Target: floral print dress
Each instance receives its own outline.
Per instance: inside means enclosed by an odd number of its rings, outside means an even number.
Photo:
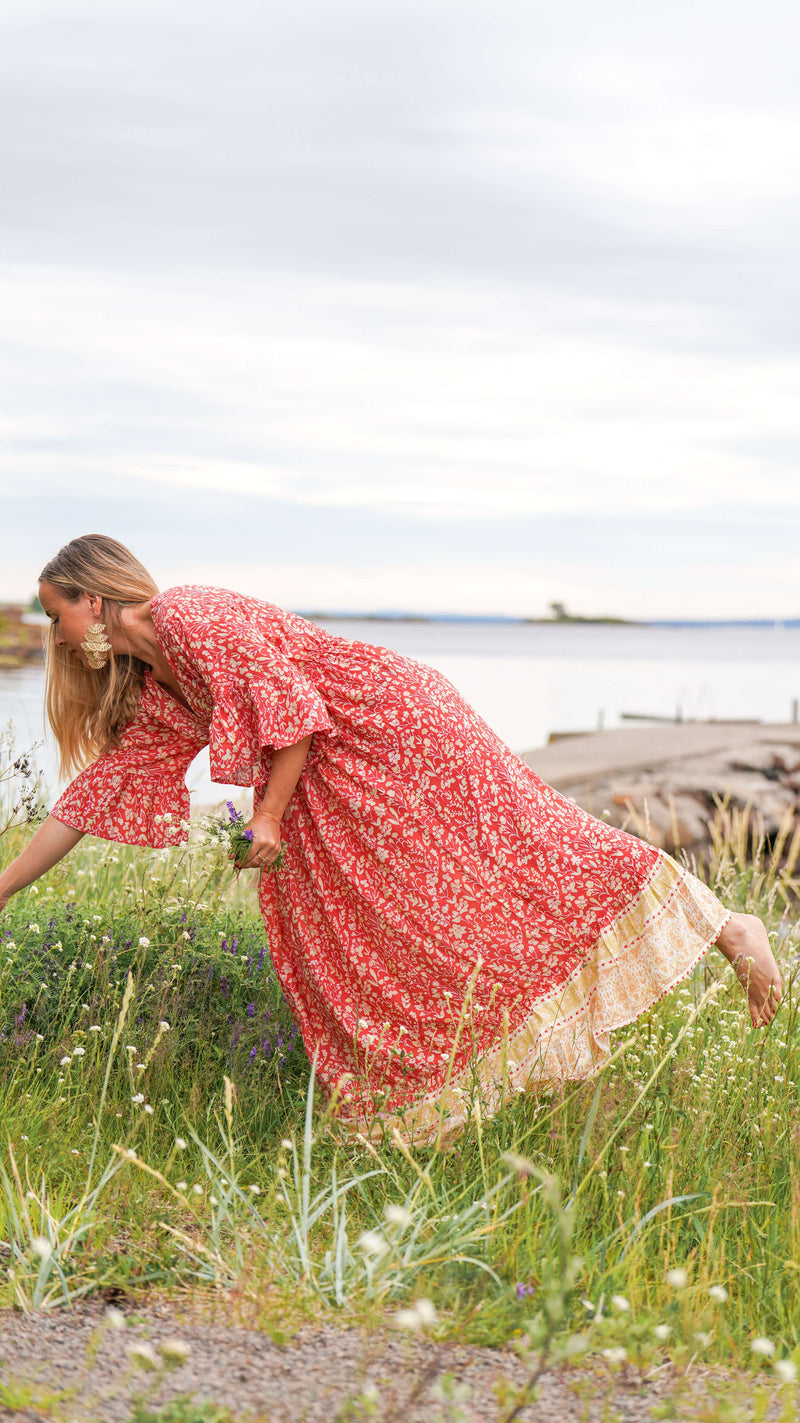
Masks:
[[[190,811],[184,775],[197,752],[208,743],[212,780],[254,787],[256,806],[264,792],[274,751],[312,734],[310,752],[281,824],[288,852],[281,872],[260,877],[260,903],[275,968],[321,1082],[356,1128],[396,1125],[407,1139],[431,1140],[465,1120],[477,1089],[485,1113],[496,1110],[510,1093],[548,1081],[585,1077],[608,1060],[610,1032],[633,1020],[691,970],[731,916],[705,886],[661,851],[595,819],[547,785],[513,754],[439,672],[389,650],[345,640],[270,604],[218,588],[174,587],[151,601],[155,634],[190,709],[148,674],[136,715],[120,742],[77,776],[53,808],[54,817],[82,831],[125,843],[158,847],[184,842]]]

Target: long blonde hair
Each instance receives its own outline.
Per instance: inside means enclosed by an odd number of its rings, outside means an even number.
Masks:
[[[87,668],[65,647],[57,647],[55,625],[51,623],[46,636],[46,713],[59,747],[61,776],[66,777],[90,763],[106,750],[118,744],[121,730],[135,715],[144,680],[145,664],[133,655],[110,653],[108,662],[100,671]],[[146,602],[159,592],[149,572],[124,545],[109,537],[95,534],[72,539],[49,561],[38,577],[72,603],[86,593],[103,597],[102,621],[113,627],[123,607]]]

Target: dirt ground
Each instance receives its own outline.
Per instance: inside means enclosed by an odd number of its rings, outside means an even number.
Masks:
[[[325,1423],[373,1418],[380,1423],[449,1423],[454,1416],[436,1396],[436,1377],[448,1373],[461,1388],[460,1415],[471,1423],[498,1423],[504,1416],[494,1387],[501,1378],[520,1385],[527,1376],[514,1353],[451,1343],[439,1344],[393,1332],[306,1326],[286,1344],[275,1344],[261,1331],[203,1321],[173,1305],[123,1306],[124,1327],[111,1327],[105,1317],[105,1306],[95,1303],[74,1310],[30,1316],[4,1311],[0,1316],[0,1419],[48,1419],[60,1423],[128,1423],[135,1415],[137,1398],[155,1414],[171,1400],[193,1398],[196,1409],[183,1415],[189,1423],[211,1417],[210,1404],[227,1407],[239,1423]],[[756,1386],[749,1376],[739,1381],[696,1368],[679,1377],[668,1367],[645,1374],[627,1363],[615,1369],[601,1359],[580,1368],[546,1373],[541,1382],[541,1398],[518,1414],[519,1423],[651,1423],[654,1418],[739,1420],[751,1416],[747,1399]],[[135,1364],[129,1349],[146,1343],[155,1354],[166,1340],[177,1340],[190,1349],[189,1357],[164,1375]],[[771,1395],[765,1417],[777,1419],[787,1392],[766,1381]],[[728,1394],[735,1412],[716,1401]]]

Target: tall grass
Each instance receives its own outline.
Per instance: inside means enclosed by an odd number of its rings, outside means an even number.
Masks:
[[[30,1308],[57,1304],[102,1284],[131,1289],[197,1283],[231,1290],[241,1316],[279,1332],[306,1313],[376,1319],[423,1295],[435,1300],[439,1332],[490,1344],[546,1336],[548,1351],[572,1339],[649,1359],[654,1351],[749,1361],[753,1337],[767,1336],[781,1357],[800,1359],[800,1140],[797,936],[793,915],[798,844],[767,848],[723,805],[717,818],[710,878],[727,902],[762,913],[778,950],[786,982],[785,1002],[769,1031],[752,1031],[741,990],[716,954],[619,1039],[614,1059],[597,1080],[513,1101],[490,1122],[477,1113],[449,1151],[410,1151],[400,1142],[346,1141],[321,1100],[276,982],[252,892],[207,848],[151,853],[88,841],[42,882],[12,899],[0,923],[0,1082],[5,1162],[0,1179],[0,1228],[14,1257],[12,1277],[0,1285],[0,1300]],[[0,844],[6,860],[30,832],[12,825]]]

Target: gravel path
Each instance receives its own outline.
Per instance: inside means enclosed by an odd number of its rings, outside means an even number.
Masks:
[[[448,1416],[426,1388],[414,1403],[411,1398],[423,1370],[451,1373],[472,1392],[460,1406],[471,1423],[496,1423],[500,1415],[493,1384],[501,1377],[521,1383],[525,1376],[514,1354],[458,1344],[435,1344],[391,1332],[369,1333],[332,1327],[304,1328],[286,1345],[274,1345],[263,1332],[199,1321],[195,1312],[182,1313],[176,1305],[128,1308],[125,1327],[110,1328],[102,1305],[93,1304],[71,1311],[29,1317],[5,1311],[0,1314],[0,1379],[6,1394],[0,1417],[21,1423],[38,1418],[73,1423],[129,1423],[134,1398],[155,1382],[158,1388],[148,1405],[154,1411],[171,1399],[193,1395],[195,1400],[227,1406],[241,1423],[333,1423],[346,1401],[355,1399],[371,1385],[378,1389],[377,1423],[437,1423]],[[595,1367],[544,1376],[541,1401],[521,1411],[520,1423],[542,1420],[557,1423],[653,1423],[653,1407],[671,1394],[675,1381],[662,1372],[643,1384],[637,1370],[627,1368],[612,1374],[600,1360]],[[130,1346],[145,1343],[155,1350],[166,1340],[180,1340],[192,1350],[188,1360],[161,1377],[131,1366]],[[696,1374],[690,1396],[681,1401],[677,1417],[698,1418],[705,1382]],[[53,1396],[64,1390],[69,1394],[57,1403]]]

